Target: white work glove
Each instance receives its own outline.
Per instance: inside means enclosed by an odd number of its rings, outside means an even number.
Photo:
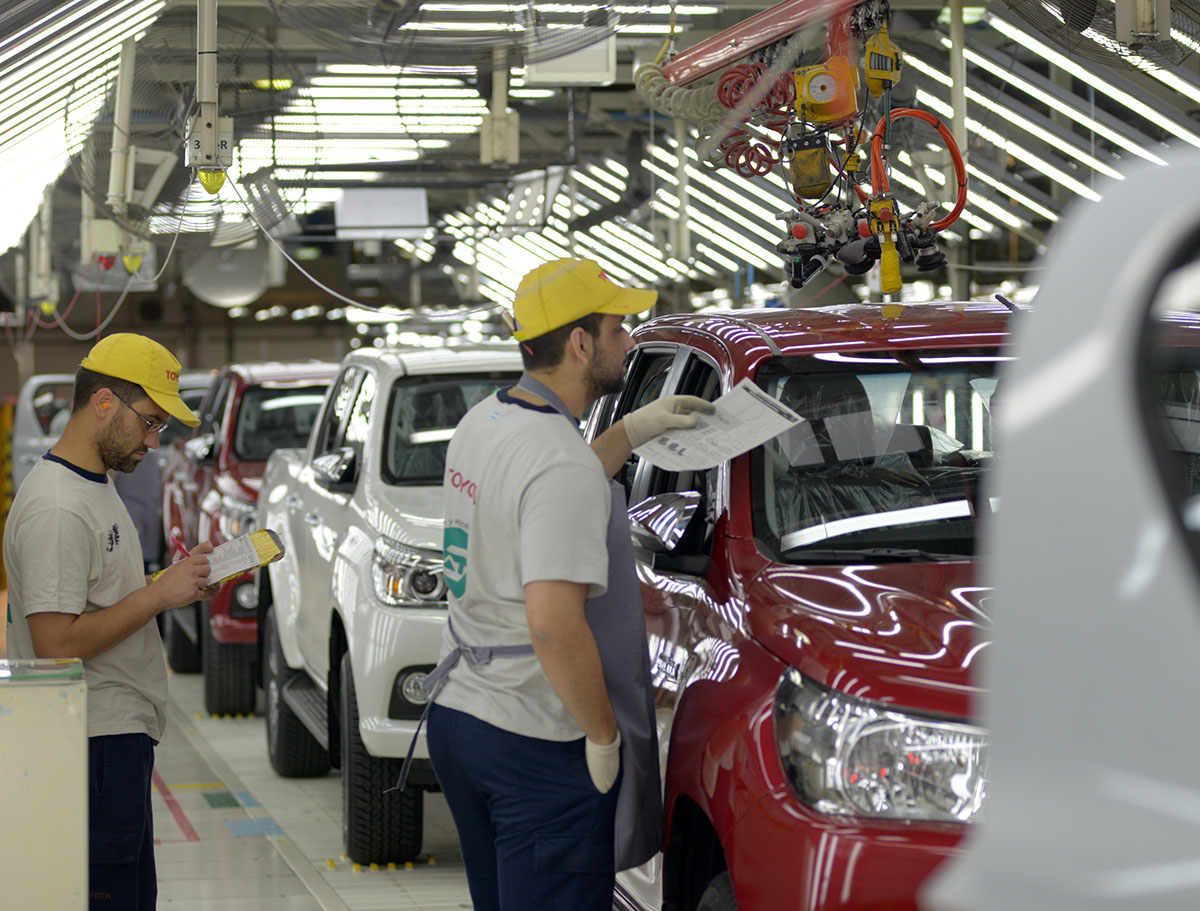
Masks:
[[[620,769],[620,753],[621,739],[618,731],[613,742],[606,745],[597,744],[589,738],[585,738],[585,757],[589,773],[595,787],[602,794],[606,793],[612,788]]]
[[[696,422],[695,412],[713,414],[716,408],[712,403],[696,396],[684,395],[668,395],[660,398],[624,416],[622,420],[631,448],[635,449],[667,430],[693,427]]]

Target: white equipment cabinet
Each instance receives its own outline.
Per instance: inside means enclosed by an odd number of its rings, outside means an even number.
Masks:
[[[87,734],[86,690],[82,664],[78,659],[0,660],[0,905],[6,908],[35,908],[46,911],[83,911],[87,906],[88,849]]]

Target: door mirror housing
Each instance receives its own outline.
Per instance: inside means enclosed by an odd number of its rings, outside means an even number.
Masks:
[[[188,459],[199,466],[213,462],[215,454],[215,435],[211,433],[203,433],[189,440],[184,444],[184,450]]]
[[[312,465],[315,479],[320,486],[332,491],[348,492],[353,491],[356,471],[356,455],[353,449],[345,446],[322,454],[313,459]]]
[[[629,509],[632,536],[636,546],[655,554],[671,554],[678,550],[689,528],[701,510],[702,498],[700,493],[691,490],[658,494],[642,501]]]

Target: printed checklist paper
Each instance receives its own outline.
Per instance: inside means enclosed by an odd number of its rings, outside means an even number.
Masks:
[[[205,583],[205,588],[213,586],[282,558],[284,554],[284,547],[278,535],[271,529],[260,529],[221,544],[208,554],[210,572]],[[156,580],[165,572],[165,568],[153,574],[152,579]]]
[[[673,429],[638,447],[635,451],[638,456],[663,469],[674,471],[708,469],[726,460],[748,451],[800,423],[804,419],[789,408],[760,389],[748,379],[743,379],[730,391],[713,402],[717,410],[712,415],[698,414],[694,428]]]
[[[275,532],[269,529],[262,529],[225,542],[216,548],[208,555],[210,563],[210,573],[205,584],[209,587],[274,561],[283,556],[284,549],[280,540]]]

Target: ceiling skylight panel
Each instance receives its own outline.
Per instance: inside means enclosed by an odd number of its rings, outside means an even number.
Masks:
[[[46,26],[54,24],[67,17],[75,18],[77,14],[70,12],[73,8],[77,9],[82,6],[87,7],[85,0],[68,0],[41,18],[36,20],[0,39],[0,63],[9,56],[3,49],[14,46],[21,47],[27,46],[29,42],[28,36],[42,30]],[[104,0],[93,0],[94,3],[100,3]]]
[[[794,205],[786,199],[775,198],[762,187],[758,179],[748,180],[727,169],[719,169],[711,173],[699,165],[694,149],[686,148],[689,185],[693,185],[697,179],[705,185],[727,195],[730,201],[737,205],[746,213],[763,224],[769,234],[774,227],[777,213]],[[667,150],[654,146],[651,151],[653,155],[671,168],[673,173],[655,172],[662,180],[672,186],[676,186],[676,178],[673,172],[677,165],[677,158]],[[776,179],[773,173],[764,180]]]
[[[1095,72],[1084,68],[1069,57],[1056,51],[993,12],[988,12],[987,19],[989,25],[1005,36],[1045,59],[1133,111],[1141,117],[1194,146],[1200,147],[1200,135],[1183,127],[1153,107],[1107,81]]]
[[[107,34],[126,25],[131,20],[154,19],[161,10],[164,0],[127,0],[119,5],[107,0],[93,0],[65,16],[60,9],[43,21],[48,24],[38,36],[13,43],[11,39],[0,42],[0,68],[11,74],[9,63],[23,57],[35,58],[57,48],[68,45],[83,46],[94,43],[98,34]],[[83,30],[77,25],[88,22]],[[28,29],[19,34],[29,35]]]
[[[624,193],[626,189],[626,182],[614,176],[606,170],[608,162],[607,161],[602,164],[594,164],[586,169],[587,175],[608,185],[619,193]]]
[[[594,193],[599,195],[610,202],[619,202],[620,196],[588,174],[577,169],[574,175],[576,182]]]
[[[640,266],[630,263],[609,246],[593,236],[586,234],[580,234],[575,237],[578,248],[588,254],[588,258],[595,260],[608,275],[615,278],[621,283],[627,283],[631,277],[643,282],[653,282],[653,273],[642,272]]]
[[[604,240],[620,251],[630,256],[641,266],[668,278],[672,277],[672,273],[663,262],[663,251],[656,248],[647,248],[647,245],[634,243],[635,239],[621,226],[613,223],[605,223],[591,229],[587,232]]]
[[[542,235],[534,232],[530,232],[525,234],[515,235],[513,239],[519,243],[523,242],[526,246],[534,251],[545,260],[551,260],[572,257],[569,248],[553,242]]]
[[[691,202],[704,202],[716,211],[728,218],[731,213],[728,199],[712,196],[705,190],[711,190],[718,194],[725,194],[725,188],[709,179],[706,175],[701,174],[698,168],[688,168],[689,183],[688,192]],[[766,225],[760,215],[761,210],[741,206],[751,217],[740,226],[749,229],[773,249],[781,235],[771,227]],[[648,163],[646,168],[674,187],[674,175],[667,173]],[[678,207],[678,198],[674,197],[674,206]]]
[[[1134,131],[1118,124],[1111,125],[1103,121],[1099,111],[1095,118],[1075,106],[1085,102],[1071,94],[1068,100],[1025,77],[1026,68],[1013,60],[1003,66],[991,57],[995,52],[985,48],[982,52],[969,48],[964,48],[964,58],[974,66],[987,72],[1114,145],[1140,157],[1163,166],[1164,160],[1144,147],[1148,144],[1157,144],[1154,140],[1142,133],[1129,134],[1122,130]],[[950,40],[942,38],[943,47],[950,47]]]
[[[705,237],[725,248],[727,253],[737,253],[743,261],[769,268],[780,269],[780,263],[776,258],[769,259],[760,246],[756,245],[753,238],[748,239],[737,233],[735,229],[711,216],[698,207],[688,209],[687,216],[690,229],[694,237]],[[770,246],[771,256],[774,257],[774,244]]]
[[[738,271],[740,267],[738,263],[728,258],[722,253],[702,241],[695,244],[698,255],[701,255],[715,263],[724,269],[731,273]]]
[[[609,223],[608,228],[615,234],[638,255],[644,257],[649,261],[653,261],[662,264],[664,275],[671,275],[666,263],[666,250],[659,247],[654,237],[641,225],[631,222],[619,222]]]
[[[986,97],[968,86],[965,91],[967,99],[993,113],[1049,146],[1057,149],[1095,171],[1115,179],[1123,179],[1123,175],[1110,165],[1089,154],[1077,137],[1072,134],[1065,133],[1058,135],[1032,121],[996,99]],[[950,83],[949,77],[912,54],[906,54],[905,62],[930,78],[948,87]]]
[[[689,186],[688,193],[691,203],[700,202],[706,204],[716,212],[727,218],[732,214],[736,219],[738,214],[731,212],[726,200],[720,195],[724,188],[697,171],[689,172]],[[782,235],[780,230],[763,225],[757,217],[746,220],[737,220],[738,228],[743,228],[773,249]],[[712,195],[699,187],[702,186],[718,195]]]
[[[1100,198],[1099,194],[1052,163],[978,121],[968,117],[967,122],[968,129],[1009,154],[1080,196],[1095,201]],[[945,118],[951,117],[951,107],[925,90],[918,90],[916,94],[917,103],[938,112]]]
[[[1012,199],[1045,220],[1055,222],[1059,220],[1059,215],[1036,201],[1010,183],[1005,182],[995,177],[968,162],[967,167],[969,178],[983,182],[996,189],[1007,197]]]

